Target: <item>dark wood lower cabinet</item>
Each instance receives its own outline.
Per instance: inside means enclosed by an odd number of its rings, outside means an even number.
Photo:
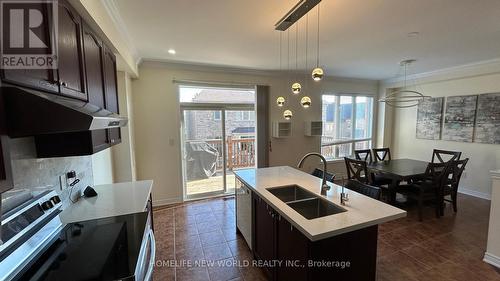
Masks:
[[[310,240],[255,193],[253,193],[253,247],[254,257],[264,265],[269,278],[276,281],[329,281],[333,280],[350,281],[374,281],[376,277],[376,262],[378,225],[372,226],[316,241]]]
[[[254,247],[254,255],[257,260],[263,261],[267,264],[271,263],[275,260],[276,246],[275,241],[276,237],[274,213],[272,213],[270,208],[267,203],[254,193],[253,194],[253,209],[255,213],[254,217]],[[274,279],[274,272],[273,268],[269,266],[265,266],[266,273],[270,279]]]

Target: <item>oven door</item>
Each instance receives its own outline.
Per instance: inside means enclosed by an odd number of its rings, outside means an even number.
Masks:
[[[135,277],[135,281],[151,281],[154,267],[155,263],[155,258],[156,248],[155,239],[153,231],[151,227],[151,219],[152,218],[148,217],[148,221],[141,247],[140,253],[136,268]]]

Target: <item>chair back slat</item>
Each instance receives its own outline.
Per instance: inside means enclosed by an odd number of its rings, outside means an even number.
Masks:
[[[450,168],[452,176],[451,177],[451,184],[454,189],[458,187],[462,174],[465,169],[466,165],[469,160],[469,158],[465,158],[467,159],[459,160],[455,160],[450,162],[451,168]]]
[[[442,163],[428,163],[425,173],[426,178],[430,179],[432,180],[432,184],[437,188],[441,188],[445,185],[450,174],[451,168],[451,163],[449,162],[446,162]]]
[[[372,158],[371,151],[370,149],[366,149],[362,150],[356,150],[354,151],[355,157],[357,160],[361,160],[366,161],[370,163],[372,162]]]
[[[310,174],[319,178],[322,178],[323,176],[323,170],[317,168]],[[328,172],[326,174],[326,180],[330,182],[334,183],[334,180],[336,175]]]
[[[377,200],[380,200],[380,196],[381,192],[380,188],[363,183],[356,180],[348,180],[346,183],[345,187],[349,189],[367,196]]]
[[[372,149],[375,163],[376,162],[381,161],[389,161],[391,160],[391,156],[390,149],[388,148],[375,148],[373,149]]]
[[[434,149],[433,152],[432,159],[431,163],[443,163],[456,160],[460,160],[461,154],[461,152],[455,151],[451,151]]]
[[[368,175],[367,162],[365,161],[353,159],[345,157],[345,161],[348,179],[354,179],[364,183],[368,183],[370,182],[370,178]]]

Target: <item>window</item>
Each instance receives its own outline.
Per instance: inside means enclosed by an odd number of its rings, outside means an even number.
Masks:
[[[213,120],[219,121],[220,119],[221,121],[221,111],[214,111],[213,114]]]
[[[323,135],[321,141],[321,153],[328,159],[337,159],[351,156],[354,150],[371,148],[372,142],[373,108],[373,97],[354,95],[322,95],[322,109]]]
[[[254,121],[255,119],[255,112],[253,111],[238,111],[237,113],[237,117],[236,117],[238,121]]]

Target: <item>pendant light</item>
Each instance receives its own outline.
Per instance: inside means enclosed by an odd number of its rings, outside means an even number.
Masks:
[[[418,89],[413,90],[409,89],[407,85],[407,70],[410,65],[416,61],[415,59],[408,59],[400,62],[400,66],[404,67],[404,81],[403,88],[397,89],[393,91],[389,94],[383,98],[379,99],[379,102],[382,102],[392,107],[399,108],[407,108],[416,106],[426,98],[428,98],[431,96],[427,96],[416,90]],[[419,83],[415,83],[415,86]]]
[[[295,38],[296,42],[295,51],[295,56],[296,72],[298,69],[298,23],[296,26],[296,34]],[[299,94],[300,94],[302,86],[301,85],[298,81],[292,84],[292,93],[296,95]]]
[[[306,14],[306,28],[305,37],[306,35],[305,42],[305,69],[308,69],[308,14]],[[303,108],[309,108],[311,105],[311,100],[308,96],[304,96],[301,100],[300,102]],[[308,88],[308,79],[305,79],[306,87],[307,90]]]
[[[280,36],[279,37],[279,61],[280,65],[279,67],[280,73],[282,70],[282,33],[283,32],[279,31]],[[278,107],[283,107],[286,101],[284,97],[280,96],[279,96],[276,101]]]
[[[319,39],[320,33],[320,4],[318,4],[317,13],[317,51],[316,68],[313,69],[312,73],[312,77],[314,81],[321,81],[324,76],[324,72],[322,68],[320,68],[319,63],[319,56],[320,46],[319,48],[320,41],[320,37]]]
[[[283,116],[286,120],[290,120],[291,119],[293,115],[291,110],[285,110],[283,114]]]
[[[278,97],[276,101],[277,105],[277,106],[282,107],[284,106],[285,102],[285,98],[280,96],[281,97]]]
[[[311,105],[311,100],[308,96],[304,96],[301,100],[301,105],[305,108],[309,108]]]

